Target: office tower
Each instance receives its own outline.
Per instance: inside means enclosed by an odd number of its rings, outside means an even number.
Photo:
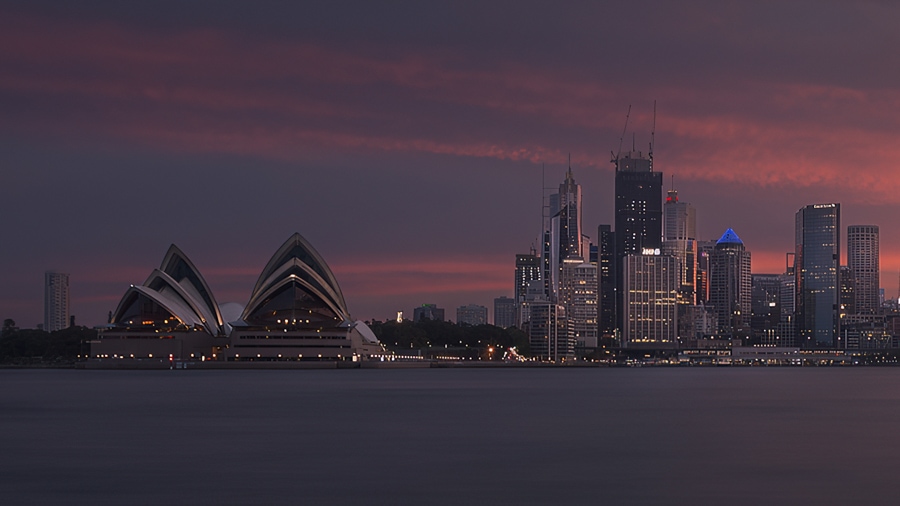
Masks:
[[[879,227],[874,225],[854,225],[848,227],[847,252],[847,266],[852,277],[855,307],[852,314],[871,315],[879,314],[881,309],[879,287],[880,266],[879,261]]]
[[[413,318],[413,322],[419,322],[425,320],[440,321],[444,321],[445,316],[445,312],[443,308],[439,308],[434,304],[423,304],[423,305],[414,309]]]
[[[696,210],[691,204],[679,201],[677,190],[668,190],[665,204],[663,205],[664,223],[664,240],[678,240],[697,239],[696,222]]]
[[[646,255],[629,255],[624,258],[623,330],[622,335],[622,343],[624,347],[671,348],[677,347],[677,263],[674,257],[652,253],[648,250]]]
[[[729,228],[717,242],[710,258],[709,287],[709,302],[714,308],[717,317],[719,335],[731,337],[746,337],[749,333],[749,318],[751,314],[751,265],[750,252],[746,250],[743,243],[733,230]]]
[[[48,332],[53,332],[67,328],[69,321],[69,274],[50,271],[45,272],[44,301],[44,320],[43,329]]]
[[[617,307],[616,288],[616,278],[615,233],[611,231],[610,225],[599,225],[598,230],[598,303],[599,337],[611,337],[615,336]]]
[[[531,282],[544,279],[541,272],[542,264],[542,259],[538,258],[532,250],[532,254],[516,254],[515,286],[514,297],[518,308],[515,325],[519,327],[527,320],[527,316],[525,304],[526,300],[526,296]]]
[[[562,305],[550,300],[544,291],[544,284],[539,280],[530,282],[526,298],[526,306],[528,314],[523,327],[529,338],[530,348],[532,355],[539,360],[546,361],[558,362],[574,358],[575,344],[565,313],[565,309]]]
[[[696,305],[697,259],[696,226],[696,212],[692,205],[678,200],[677,190],[669,190],[663,209],[665,227],[662,248],[663,254],[674,256],[678,262],[679,302],[683,305]]]
[[[709,282],[710,260],[717,241],[712,240],[706,241],[697,241],[697,261],[696,294],[696,299],[698,304],[704,304],[708,302],[710,297],[709,288]]]
[[[558,193],[549,196],[549,222],[550,226],[549,245],[545,245],[546,253],[549,253],[549,279],[549,295],[553,298],[559,296],[560,278],[564,259],[572,257],[585,258],[586,254],[584,236],[582,232],[582,201],[581,186],[575,182],[571,167],[569,167],[564,182],[560,184]]]
[[[597,309],[597,266],[586,262],[577,257],[569,257],[563,261],[563,268],[561,279],[559,303],[564,306],[567,319],[577,345],[580,349],[589,348],[596,348],[598,344]]]
[[[515,299],[503,296],[494,299],[494,317],[493,321],[495,326],[505,328],[516,326],[517,322],[518,306]]]
[[[848,316],[857,314],[856,308],[855,285],[855,281],[853,273],[849,266],[840,266],[839,273],[839,292],[840,316],[842,320]]]
[[[652,158],[644,158],[640,152],[631,152],[615,160],[616,166],[615,191],[615,215],[616,253],[619,260],[629,254],[641,254],[644,249],[653,250],[661,248],[662,232],[662,173],[652,171]]]
[[[586,257],[583,249],[582,216],[582,201],[581,186],[576,183],[570,166],[566,174],[566,178],[559,188],[558,200],[560,220],[559,239],[559,255],[561,259],[572,257]]]
[[[460,306],[457,309],[457,324],[464,324],[474,326],[487,324],[487,308],[481,305],[469,304],[470,305]]]
[[[779,300],[781,292],[781,274],[751,274],[751,314],[750,326],[755,343],[773,345],[779,344],[777,337],[778,325],[782,319],[779,304]]]
[[[615,190],[615,226],[617,281],[617,306],[621,309],[617,317],[617,328],[624,330],[624,319],[626,311],[624,300],[625,269],[624,260],[627,255],[641,255],[646,252],[653,252],[661,248],[662,236],[662,172],[653,172],[652,155],[645,158],[639,151],[633,151],[613,160],[616,165]]]
[[[795,253],[786,253],[786,266],[785,271],[780,277],[779,303],[780,315],[780,321],[778,325],[776,336],[776,344],[783,346],[788,346],[792,347],[796,345],[795,341],[796,323],[795,313],[796,309],[796,296]]]
[[[836,203],[809,205],[801,209],[796,213],[795,241],[796,247],[795,268],[797,296],[796,301],[796,345],[805,348],[833,348],[840,330],[839,309],[840,223],[840,205]]]

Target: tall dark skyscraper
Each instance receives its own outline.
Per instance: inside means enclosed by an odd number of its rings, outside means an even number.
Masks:
[[[653,171],[652,156],[645,157],[639,152],[633,151],[613,159],[616,166],[615,189],[615,227],[617,284],[617,308],[624,308],[623,292],[624,278],[624,258],[628,255],[639,255],[660,249],[662,241],[662,173]],[[619,309],[617,319],[618,329],[623,329],[623,311]]]
[[[616,291],[616,278],[615,233],[611,231],[610,225],[599,225],[598,230],[598,285],[598,307],[599,337],[613,337],[615,332],[617,308]]]
[[[795,303],[797,318],[796,344],[804,348],[830,348],[835,346],[835,339],[840,331],[840,285],[839,280],[840,258],[840,203],[810,205],[800,209],[796,215],[796,245],[795,268],[797,296]]]
[[[620,259],[629,254],[641,254],[643,249],[656,249],[661,247],[662,235],[662,173],[653,171],[651,158],[644,158],[640,152],[631,152],[616,160],[615,197],[615,213],[616,255]]]
[[[729,227],[717,242],[710,259],[710,269],[709,282],[710,302],[713,306],[718,319],[718,333],[723,336],[736,337],[747,337],[750,331],[751,305],[751,255],[735,232]]]
[[[854,314],[874,315],[880,313],[881,308],[879,290],[880,286],[879,251],[879,227],[874,225],[854,225],[848,227],[848,238],[847,247],[848,261],[847,266],[851,272],[854,300]]]
[[[564,182],[559,185],[559,192],[551,195],[549,199],[549,223],[550,227],[549,242],[549,248],[545,248],[544,254],[549,253],[549,266],[545,265],[545,269],[549,269],[549,277],[543,278],[549,281],[549,294],[552,298],[558,298],[564,260],[568,258],[579,258],[583,260],[587,258],[588,252],[584,251],[581,188],[575,181],[571,168],[569,166]]]

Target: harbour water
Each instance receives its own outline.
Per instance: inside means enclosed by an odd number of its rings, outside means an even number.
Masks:
[[[897,504],[896,476],[900,473],[900,368],[760,368],[496,369],[145,371],[0,370],[0,487],[4,504],[864,504]]]

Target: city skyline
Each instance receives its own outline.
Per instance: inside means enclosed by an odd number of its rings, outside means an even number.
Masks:
[[[42,322],[42,273],[53,268],[70,274],[70,311],[82,325],[103,324],[127,285],[140,282],[172,242],[194,258],[222,302],[245,303],[261,264],[289,232],[300,231],[328,256],[355,319],[384,319],[427,302],[449,309],[473,303],[491,308],[494,297],[513,296],[514,257],[540,245],[542,184],[554,187],[564,180],[568,157],[583,194],[583,230],[597,244],[597,226],[614,222],[613,168],[609,151],[648,150],[656,100],[654,167],[697,210],[698,240],[713,240],[728,228],[736,229],[753,254],[753,273],[782,273],[785,253],[794,251],[794,213],[812,203],[841,202],[841,223],[879,225],[881,286],[889,299],[897,296],[900,261],[900,229],[889,220],[898,211],[895,142],[900,125],[891,112],[898,99],[895,22],[900,8],[881,3],[800,2],[718,6],[702,3],[564,6],[552,13],[530,3],[408,5],[401,16],[364,3],[236,6],[172,3],[141,7],[102,2],[85,6],[13,1],[0,6],[0,82],[2,170],[0,209],[8,237],[1,252],[0,313],[26,327]],[[645,36],[636,41],[627,22],[641,13]],[[625,136],[622,131],[629,105],[633,105]]]

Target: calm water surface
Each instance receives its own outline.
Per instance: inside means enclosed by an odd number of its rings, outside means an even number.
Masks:
[[[900,368],[647,368],[643,369],[488,369],[233,371],[118,371],[0,370],[0,497],[3,504],[693,504],[898,504],[900,465]]]

